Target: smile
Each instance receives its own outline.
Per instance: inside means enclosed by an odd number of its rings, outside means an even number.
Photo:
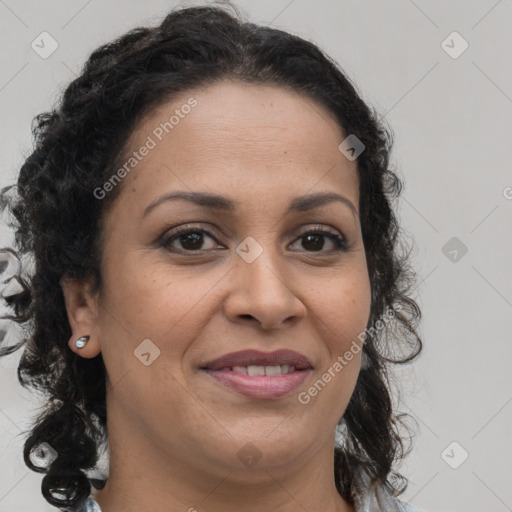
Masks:
[[[312,369],[297,370],[294,366],[283,365],[279,366],[236,366],[232,368],[226,367],[220,370],[202,369],[203,371],[217,382],[241,395],[251,398],[266,399],[276,399],[287,395],[299,388],[310,374]]]

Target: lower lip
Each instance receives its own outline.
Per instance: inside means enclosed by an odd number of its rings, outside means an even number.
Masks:
[[[279,398],[288,394],[300,387],[312,371],[311,369],[299,370],[286,374],[278,376],[251,376],[226,370],[218,370],[202,369],[209,375],[225,386],[247,397],[265,399]]]

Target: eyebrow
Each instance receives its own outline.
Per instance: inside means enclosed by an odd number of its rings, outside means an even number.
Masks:
[[[151,211],[164,202],[181,199],[191,202],[205,208],[229,212],[234,212],[239,203],[225,197],[216,194],[201,192],[176,191],[168,193],[162,195],[144,209],[143,218]],[[291,202],[286,213],[308,211],[333,202],[340,202],[349,208],[356,218],[359,214],[351,201],[345,197],[339,194],[331,192],[320,193],[305,195],[294,198]]]

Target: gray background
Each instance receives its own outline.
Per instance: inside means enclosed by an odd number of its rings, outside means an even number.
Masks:
[[[403,498],[431,512],[512,511],[512,381],[511,372],[512,292],[511,251],[512,177],[511,167],[512,103],[512,0],[452,1],[431,0],[349,1],[266,0],[257,2],[237,1],[253,21],[270,24],[313,40],[335,58],[358,85],[364,98],[384,116],[396,135],[392,161],[407,183],[398,210],[402,226],[415,240],[414,263],[420,282],[414,293],[423,313],[421,329],[425,350],[412,366],[397,370],[397,380],[401,382],[400,410],[410,413],[419,424],[412,451],[401,469],[411,482]],[[31,149],[30,127],[33,116],[48,109],[93,49],[137,25],[156,23],[175,2],[157,1],[30,1],[0,0],[0,107],[1,111],[0,164],[0,187],[12,183],[22,161]],[[37,398],[20,387],[15,376],[16,357],[0,361],[0,512],[48,512],[52,510],[40,494],[41,475],[28,470],[22,459],[23,429],[37,412]],[[30,46],[42,31],[46,31],[59,43],[56,51],[44,60]],[[11,242],[11,232],[2,225],[1,246]],[[460,55],[462,40],[450,35],[455,30],[470,46]]]

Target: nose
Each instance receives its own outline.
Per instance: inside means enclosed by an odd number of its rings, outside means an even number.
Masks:
[[[230,273],[231,285],[230,292],[225,301],[224,306],[225,313],[229,320],[235,323],[253,323],[266,330],[279,329],[292,326],[305,316],[305,305],[297,295],[293,283],[290,283],[290,273],[283,271],[283,262],[277,262],[278,255],[274,257],[269,251],[264,251],[254,262],[249,263],[241,258],[235,261],[235,266]]]

